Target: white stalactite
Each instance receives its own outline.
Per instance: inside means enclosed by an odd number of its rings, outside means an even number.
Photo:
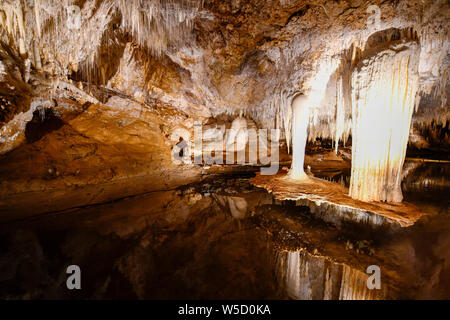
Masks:
[[[136,40],[140,45],[149,49],[153,55],[160,56],[169,44],[185,39],[193,28],[193,22],[201,6],[202,1],[190,0],[151,0],[147,1],[139,0],[121,0],[117,2],[118,7],[122,14],[122,25],[125,29],[130,30]]]
[[[343,82],[342,77],[340,77],[337,82],[336,99],[336,127],[335,132],[336,130],[335,141],[335,151],[337,155],[338,150],[339,142],[343,137],[345,129],[345,105],[343,89]]]
[[[4,2],[0,3],[0,8],[3,12],[1,15],[0,22],[3,29],[5,29],[9,36],[16,41],[21,55],[25,55],[26,53],[25,40],[26,42],[26,32],[21,2],[17,1],[12,3],[10,2]]]
[[[34,0],[34,9],[36,24],[37,37],[40,38],[41,34],[41,30],[40,13],[40,4],[41,0]]]

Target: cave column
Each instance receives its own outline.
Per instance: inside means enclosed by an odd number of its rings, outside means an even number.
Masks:
[[[412,116],[415,105],[415,98],[418,86],[418,47],[416,43],[411,43],[387,49],[362,61],[352,75],[352,163],[351,178],[349,194],[352,198],[364,201],[379,201],[402,202],[401,179],[401,173],[405,158]]]
[[[293,145],[292,165],[291,169],[289,173],[289,178],[294,179],[306,179],[307,177],[304,171],[304,162],[307,139],[309,119],[309,101],[307,96],[300,95],[295,97],[292,103],[293,118],[292,129],[292,147]]]

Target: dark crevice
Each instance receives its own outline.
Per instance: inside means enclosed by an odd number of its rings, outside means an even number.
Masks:
[[[310,7],[310,5],[306,5],[306,7],[291,14],[287,20],[285,24],[286,25],[288,25],[293,19],[297,17],[301,17],[304,16],[309,9]]]
[[[57,130],[63,126],[64,122],[57,116],[56,116],[51,108],[43,108],[34,111],[32,120],[26,124],[25,134],[27,143],[32,143],[40,140],[46,135],[51,132]]]

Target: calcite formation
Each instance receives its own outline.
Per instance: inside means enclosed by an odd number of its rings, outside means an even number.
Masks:
[[[401,183],[401,174],[405,158],[411,123],[412,115],[416,106],[416,95],[418,88],[418,46],[414,43],[400,43],[362,61],[353,74],[352,81],[352,105],[353,109],[352,148],[352,174],[350,188],[350,195],[354,198],[366,201],[402,202]]]
[[[305,151],[307,139],[307,132],[309,121],[309,109],[310,107],[308,97],[298,96],[293,101],[293,122],[292,124],[293,128],[292,132],[293,136],[292,140],[293,142],[293,148],[292,152],[293,154],[292,167],[289,173],[289,177],[296,180],[307,179],[306,175],[304,171],[304,163]]]

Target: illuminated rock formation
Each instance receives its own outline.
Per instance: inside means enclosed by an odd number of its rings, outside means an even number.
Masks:
[[[352,198],[368,201],[402,202],[401,183],[401,171],[403,166],[410,129],[412,115],[414,111],[418,86],[418,64],[419,50],[415,42],[410,43],[400,43],[363,60],[354,72],[352,78],[352,106],[353,110],[352,147],[352,172],[350,188],[350,194]]]
[[[239,117],[232,121],[231,127],[227,134],[226,139],[226,144],[230,151],[234,152],[235,151],[241,151],[245,149],[249,138],[247,122],[246,118]]]
[[[292,131],[292,145],[293,143],[292,152],[292,167],[289,173],[289,177],[292,179],[298,179],[300,180],[308,178],[304,171],[304,163],[305,151],[307,139],[307,133],[309,122],[309,112],[310,102],[307,96],[297,96],[292,103],[293,114]]]

